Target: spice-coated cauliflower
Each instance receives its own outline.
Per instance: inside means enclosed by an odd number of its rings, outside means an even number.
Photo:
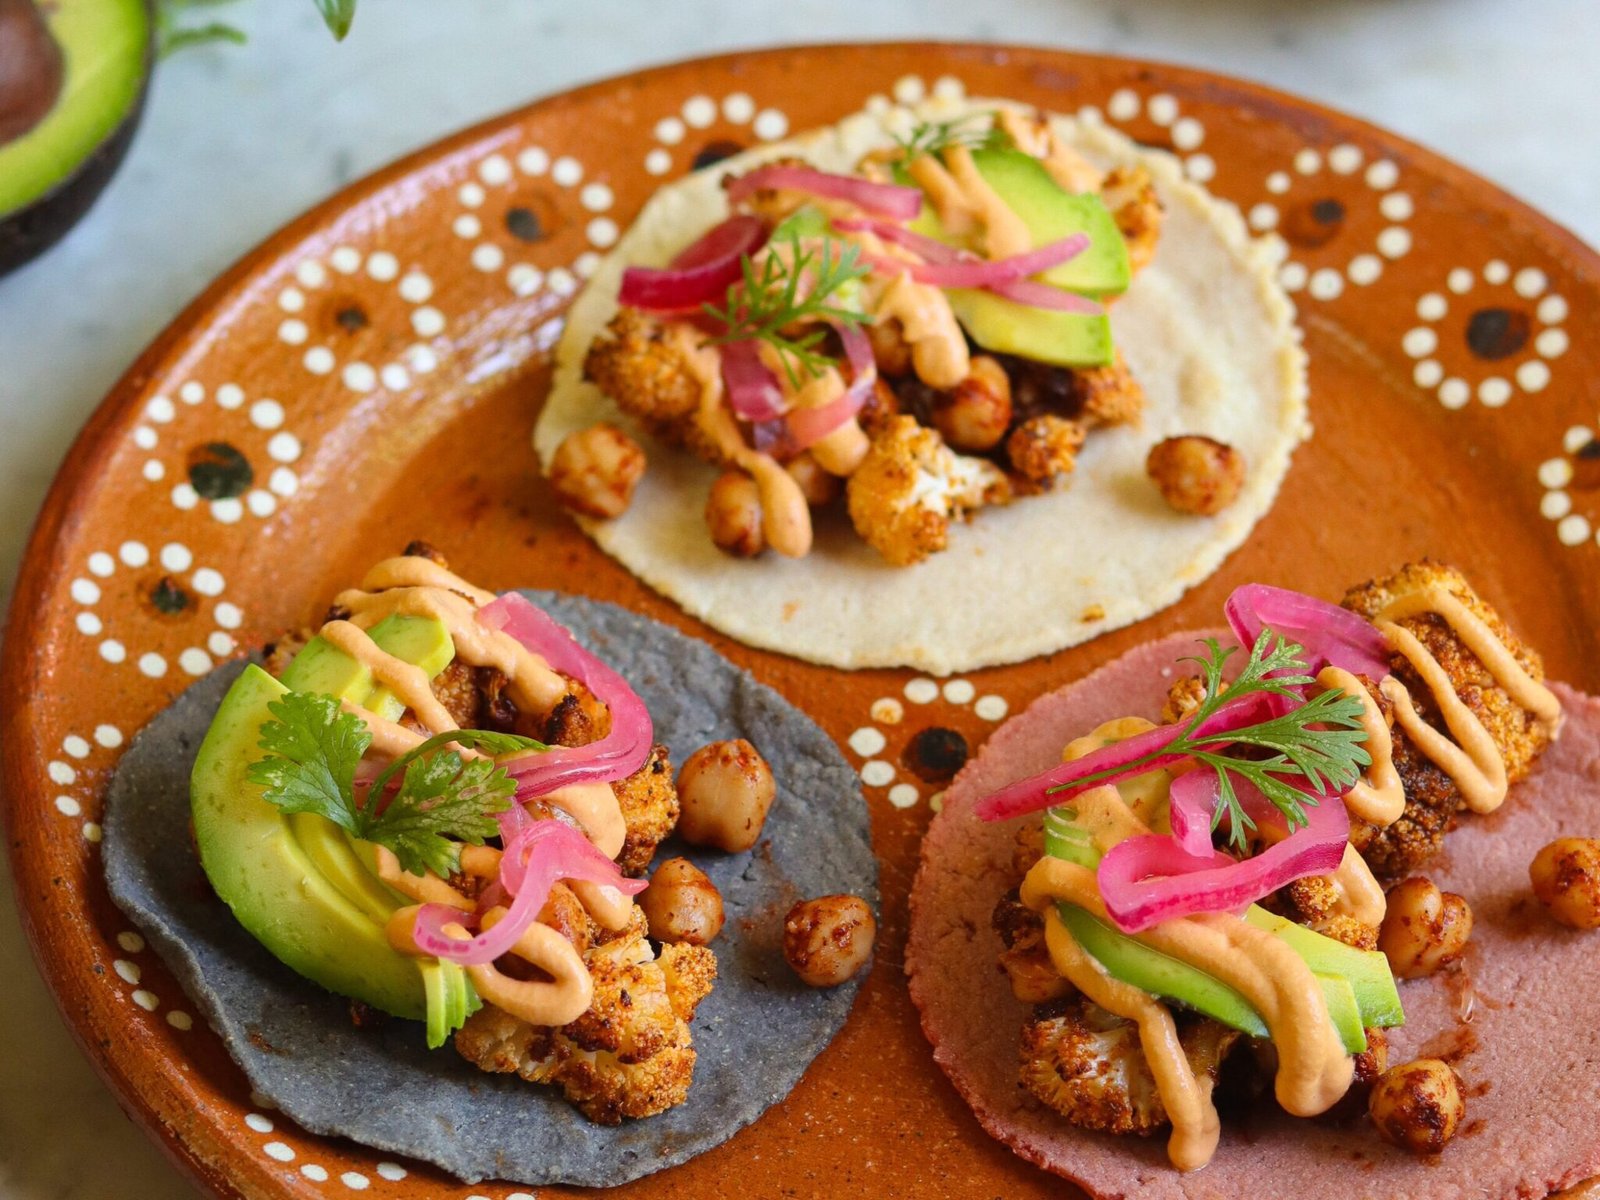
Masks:
[[[1002,472],[986,460],[957,455],[946,446],[937,431],[919,425],[913,417],[900,415],[884,423],[858,469],[848,478],[847,499],[849,513],[857,533],[893,565],[913,564],[947,547],[950,520],[985,505],[1008,503],[1011,497],[1010,484]]]

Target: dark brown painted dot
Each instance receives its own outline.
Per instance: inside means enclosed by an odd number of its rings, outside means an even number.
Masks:
[[[693,169],[702,169],[729,158],[742,151],[743,147],[737,142],[730,139],[718,139],[707,144],[696,153],[692,161]]]
[[[1600,490],[1600,439],[1593,439],[1580,448],[1573,456],[1573,476],[1569,486],[1574,490],[1585,491],[1593,491]]]
[[[349,332],[356,332],[367,327],[371,323],[364,310],[358,305],[349,305],[339,309],[335,315],[335,320],[340,327]]]
[[[1487,307],[1474,312],[1468,322],[1466,338],[1470,350],[1481,359],[1498,360],[1517,354],[1526,345],[1530,332],[1530,321],[1526,311],[1497,307]]]
[[[150,599],[154,607],[163,614],[174,615],[182,612],[190,606],[191,598],[172,576],[163,576],[150,591]]]
[[[1341,230],[1346,216],[1346,208],[1343,202],[1332,196],[1306,202],[1289,210],[1283,225],[1283,234],[1293,244],[1305,247],[1318,247],[1332,240]]]
[[[965,763],[969,755],[968,743],[961,733],[945,727],[930,727],[914,735],[903,752],[903,760],[907,768],[924,781],[938,782],[950,779]]]
[[[505,217],[506,228],[514,237],[526,242],[537,242],[546,236],[542,223],[538,215],[531,208],[518,206],[508,210]]]
[[[248,490],[254,479],[253,469],[243,454],[229,443],[211,441],[193,449],[188,456],[188,475],[190,483],[201,497],[208,500],[218,500],[238,497]]]

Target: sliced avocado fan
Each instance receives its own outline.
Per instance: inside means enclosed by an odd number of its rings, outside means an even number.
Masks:
[[[249,764],[260,757],[260,728],[272,718],[268,705],[291,690],[323,693],[360,704],[388,720],[400,717],[404,703],[374,682],[369,668],[317,636],[303,648],[278,681],[255,665],[246,668],[224,698],[200,749],[191,780],[191,808],[202,864],[213,886],[245,928],[286,965],[317,984],[401,1018],[426,1020],[428,1045],[438,1047],[481,1003],[460,965],[400,953],[389,944],[385,929],[390,916],[411,901],[384,885],[373,872],[373,847],[352,839],[334,823],[315,813],[286,814],[267,801],[247,776]],[[391,616],[368,631],[380,648],[436,676],[455,656],[448,629],[434,618]]]

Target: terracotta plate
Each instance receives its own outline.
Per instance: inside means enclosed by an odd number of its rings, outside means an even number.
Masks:
[[[1212,622],[1229,587],[1257,577],[1328,595],[1408,558],[1430,554],[1459,562],[1563,679],[1600,689],[1600,439],[1600,346],[1572,316],[1600,308],[1600,260],[1569,234],[1457,167],[1359,122],[1256,87],[1189,70],[1031,49],[892,44],[780,50],[687,63],[580,89],[475,128],[382,171],[289,226],[219,280],[143,356],[86,426],[48,500],[22,570],[4,650],[4,785],[19,903],[41,965],[80,1041],[126,1105],[203,1185],[227,1197],[517,1197],[515,1187],[461,1187],[428,1168],[305,1134],[253,1103],[242,1077],[104,890],[99,855],[101,794],[122,745],[169,698],[217,662],[309,618],[368,562],[419,535],[445,548],[468,576],[488,586],[560,587],[618,601],[704,636],[815,715],[848,748],[868,785],[887,916],[876,970],[847,1027],[788,1099],[716,1152],[623,1190],[628,1196],[790,1194],[1059,1197],[1063,1187],[986,1138],[931,1061],[900,978],[905,899],[920,835],[947,771],[1009,711],[1153,634]],[[1137,139],[1175,151],[1188,172],[1290,243],[1282,278],[1299,303],[1310,352],[1316,438],[1300,450],[1277,507],[1214,578],[1158,617],[1050,659],[938,682],[888,670],[844,675],[736,647],[685,619],[594,550],[550,502],[528,442],[567,299],[656,185],[741,146],[946,88],[1013,97],[1065,112],[1091,106]]]

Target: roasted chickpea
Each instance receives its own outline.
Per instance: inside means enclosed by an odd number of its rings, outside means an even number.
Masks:
[[[1245,463],[1242,455],[1230,445],[1208,437],[1186,435],[1166,439],[1152,447],[1146,459],[1146,471],[1170,506],[1180,512],[1198,515],[1214,515],[1231,505],[1238,496],[1245,479]]]
[[[1388,1048],[1386,1031],[1381,1028],[1367,1028],[1365,1032],[1368,1043],[1368,1049],[1354,1056],[1354,1084],[1359,1085],[1371,1085],[1379,1079],[1387,1068],[1387,1060]]]
[[[640,446],[615,425],[603,422],[568,435],[557,448],[550,463],[549,480],[559,500],[569,509],[596,518],[615,518],[627,510],[636,487],[646,468],[646,458]]]
[[[842,493],[843,484],[839,477],[826,471],[810,453],[803,452],[785,464],[785,469],[798,485],[808,504],[813,507],[818,507],[831,503]]]
[[[719,476],[712,485],[707,500],[705,519],[714,544],[724,552],[736,557],[753,557],[761,553],[765,547],[762,506],[758,487],[754,480],[740,471],[730,470]]]
[[[853,977],[869,959],[876,933],[876,922],[866,901],[852,895],[831,895],[797,903],[789,910],[784,923],[783,949],[786,960],[804,982],[813,987],[833,987]]]
[[[880,375],[896,377],[907,375],[912,367],[912,350],[904,336],[902,323],[897,319],[874,321],[865,328]]]
[[[1387,910],[1379,932],[1378,947],[1388,959],[1393,973],[1400,978],[1418,978],[1430,975],[1460,958],[1471,934],[1473,919],[1468,902],[1458,894],[1443,892],[1424,876],[1414,876],[1397,885],[1388,893]]]
[[[721,932],[725,919],[723,901],[716,887],[707,875],[686,858],[676,857],[662,862],[652,875],[649,886],[639,897],[638,903],[647,920],[650,936],[658,941],[706,945]]]
[[[1530,864],[1529,873],[1535,895],[1549,909],[1556,920],[1575,929],[1592,930],[1600,927],[1600,840],[1568,837],[1556,840],[1541,849]]]
[[[880,375],[857,417],[858,423],[869,436],[876,436],[899,413],[901,405],[897,392]]]
[[[931,421],[951,448],[963,452],[980,452],[992,449],[1004,438],[1011,423],[1013,409],[1009,377],[996,359],[985,355],[972,357],[967,375],[953,390],[937,395],[932,406]]]
[[[757,841],[777,790],[770,767],[751,743],[744,739],[709,743],[689,756],[681,767],[677,782],[681,808],[678,831],[690,844],[711,846],[732,852],[749,850]]]
[[[1380,1135],[1393,1144],[1417,1154],[1437,1154],[1454,1135],[1464,1114],[1465,1106],[1459,1078],[1449,1065],[1439,1059],[1420,1059],[1387,1070],[1376,1080],[1368,1099],[1369,1114]]]

